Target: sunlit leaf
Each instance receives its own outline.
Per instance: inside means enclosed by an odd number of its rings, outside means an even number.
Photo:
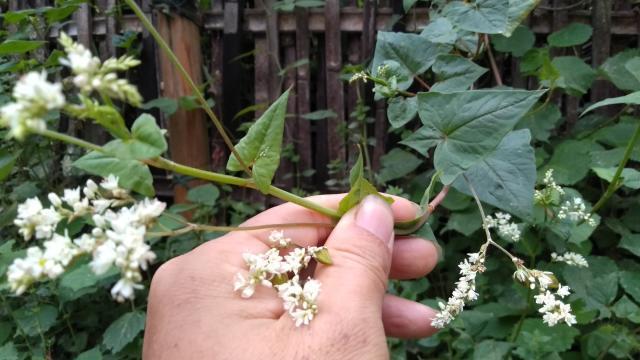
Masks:
[[[287,90],[272,104],[250,128],[246,135],[243,137],[235,147],[239,155],[247,166],[250,166],[252,170],[252,176],[259,190],[265,193],[267,193],[279,164],[287,105],[290,90]],[[227,164],[227,169],[231,171],[239,171],[244,169],[232,153]]]

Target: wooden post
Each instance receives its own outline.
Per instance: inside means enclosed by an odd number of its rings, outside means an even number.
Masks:
[[[171,158],[178,162],[199,168],[209,168],[209,156],[207,127],[204,113],[200,110],[188,111],[180,109],[170,118],[168,126]],[[202,83],[202,53],[200,43],[200,32],[199,27],[188,19],[175,15],[169,15],[156,11],[155,16],[157,29],[170,46],[195,82],[197,84]],[[162,96],[175,99],[192,94],[191,90],[174,67],[163,53],[159,50],[160,76],[160,87]],[[181,185],[177,185],[174,190],[175,202],[182,202],[186,200],[187,189]]]
[[[325,7],[325,45],[326,67],[326,90],[327,108],[334,111],[337,115],[336,117],[326,121],[328,138],[327,139],[329,161],[338,160],[344,162],[346,159],[344,139],[339,129],[343,128],[345,120],[344,84],[340,78],[340,74],[342,66],[342,48],[340,24],[340,0],[327,0]]]

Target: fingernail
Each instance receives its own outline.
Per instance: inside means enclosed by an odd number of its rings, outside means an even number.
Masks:
[[[357,211],[355,221],[356,225],[368,231],[385,243],[388,247],[391,245],[394,237],[393,234],[393,229],[394,225],[393,214],[390,207],[384,200],[377,196],[373,195],[369,195],[363,199]]]

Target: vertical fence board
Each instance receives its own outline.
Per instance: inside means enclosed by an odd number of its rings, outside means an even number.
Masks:
[[[310,93],[309,64],[304,64],[296,68],[296,81],[297,123],[298,132],[295,137],[296,143],[296,150],[300,157],[299,170],[302,171],[313,168],[312,155],[311,127],[309,121],[300,116],[310,112]],[[310,33],[308,29],[308,9],[299,8],[296,12],[296,23],[297,27],[295,43],[296,47],[296,55],[297,59],[307,59],[311,62],[309,49],[310,45]]]
[[[286,188],[292,188],[295,184],[295,164],[288,158],[283,157],[277,175],[277,183]],[[283,38],[282,45],[284,49],[284,61],[283,68],[286,68],[296,62],[295,35],[287,34]],[[297,128],[297,120],[287,118],[285,121],[285,129],[283,139],[283,147],[288,146],[295,146],[294,141],[295,135],[299,132]],[[284,88],[287,89],[295,86],[296,82],[296,74],[295,69],[290,68],[284,76]],[[290,94],[287,106],[287,114],[296,114],[296,94],[293,90]]]
[[[355,112],[357,108],[358,97],[360,96],[362,86],[360,82],[356,83],[350,84],[347,87],[346,100],[346,108],[347,122],[349,125],[349,133],[356,133],[355,139],[361,139],[362,127],[357,118],[351,116],[351,114]],[[361,39],[358,37],[350,36],[348,41],[347,54],[347,62],[354,65],[359,63],[362,61],[361,50]],[[347,153],[349,167],[350,169],[355,162],[358,155],[358,149],[349,142],[348,143]],[[360,140],[366,143],[366,139],[362,139]]]
[[[592,66],[597,67],[604,63],[610,55],[611,43],[611,28],[612,22],[611,20],[612,0],[599,0],[592,3],[592,25],[594,29],[593,35],[592,56]],[[591,93],[591,101],[596,102],[611,96],[612,88],[609,82],[605,80],[595,80]],[[605,114],[612,114],[616,111],[615,107],[606,107],[596,110],[600,113]]]
[[[340,4],[339,0],[327,0],[325,8],[325,20],[326,24],[325,31],[326,73],[326,91],[327,107],[335,112],[337,116],[327,121],[328,131],[327,137],[329,161],[336,160],[345,162],[345,148],[344,139],[341,132],[337,130],[344,126],[344,109],[345,109],[343,84],[340,78],[340,74],[342,67],[342,47],[340,25]]]
[[[171,118],[168,124],[171,157],[178,162],[199,168],[209,168],[208,158],[209,150],[208,145],[207,128],[203,111],[199,110],[189,111],[180,108]],[[160,12],[155,12],[156,24],[159,32],[171,47],[196,84],[202,83],[202,57],[199,27],[192,22],[183,17],[166,15]],[[164,54],[159,54],[162,96],[175,99],[192,94],[191,90]],[[174,188],[176,202],[185,202],[187,189],[183,186],[179,185]]]

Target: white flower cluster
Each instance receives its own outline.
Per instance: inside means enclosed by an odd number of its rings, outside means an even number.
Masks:
[[[592,218],[591,213],[587,211],[584,201],[580,198],[577,197],[570,200],[565,201],[560,208],[557,214],[558,219],[568,219],[575,223],[584,221],[591,226],[596,226],[596,221]]]
[[[542,183],[546,186],[541,190],[535,190],[534,195],[534,199],[538,202],[542,202],[547,194],[550,192],[555,191],[560,195],[564,194],[564,189],[556,183],[554,177],[553,179],[553,175],[554,169],[548,169],[545,173]]]
[[[543,313],[543,322],[551,327],[561,322],[564,322],[570,326],[577,323],[575,316],[572,314],[571,305],[564,303],[561,299],[571,294],[568,286],[559,285],[559,286],[555,293],[548,290],[541,290],[540,294],[539,294],[534,297],[537,304],[542,305],[538,312]]]
[[[510,214],[499,212],[497,212],[494,219],[491,215],[487,215],[484,222],[488,229],[496,228],[499,235],[504,238],[508,239],[514,242],[520,241],[521,236],[521,232],[517,224],[510,222],[511,218]]]
[[[369,75],[364,71],[360,71],[353,74],[349,81],[349,83],[353,83],[359,81],[363,81],[361,82],[366,83],[368,79]]]
[[[148,228],[164,210],[166,205],[156,199],[145,199],[137,203],[127,191],[118,187],[118,177],[110,176],[98,185],[90,179],[84,188],[66,189],[62,198],[53,192],[48,196],[52,206],[45,209],[37,198],[29,199],[18,207],[18,215],[15,222],[25,240],[29,240],[35,235],[36,239],[44,240],[42,248],[35,246],[28,249],[26,258],[16,259],[8,270],[8,280],[12,291],[19,295],[25,292],[32,283],[49,278],[54,279],[61,275],[74,257],[83,254],[92,254],[92,259],[89,265],[93,272],[99,275],[105,273],[114,265],[120,272],[121,278],[111,290],[112,296],[119,301],[135,298],[134,290],[142,288],[140,269],[145,270],[150,262],[155,259],[155,255],[144,238]],[[58,224],[63,218],[69,221],[82,216],[90,218],[95,227],[72,241],[67,233],[61,235],[54,232]],[[123,206],[132,203],[129,207]]]
[[[243,253],[243,259],[249,270],[248,276],[237,272],[234,281],[234,291],[239,291],[243,298],[250,298],[255,292],[256,286],[260,285],[270,288],[275,287],[278,291],[278,295],[283,301],[283,307],[295,322],[296,326],[308,325],[317,313],[318,309],[316,301],[320,291],[320,281],[309,278],[303,284],[300,280],[300,272],[307,267],[312,259],[324,264],[332,264],[327,248],[311,246],[306,248],[297,247],[282,256],[279,249],[293,246],[290,238],[284,238],[284,231],[273,231],[270,235],[268,240],[274,247],[261,254]]]
[[[551,254],[552,261],[557,262],[563,262],[569,265],[579,267],[589,267],[587,260],[581,255],[577,253],[573,252],[567,252],[561,255],[560,256],[555,252]]]
[[[41,131],[46,129],[46,123],[44,119],[48,112],[62,108],[65,104],[65,98],[62,92],[62,85],[58,83],[54,83],[48,82],[46,72],[29,72],[20,78],[13,89],[13,95],[14,101],[7,104],[0,109],[0,126],[9,128],[9,137],[13,137],[19,140],[23,140],[30,131]]]
[[[93,56],[91,52],[81,44],[74,42],[66,33],[61,33],[59,42],[63,47],[66,53],[66,58],[60,60],[61,64],[69,67],[74,74],[73,81],[75,86],[85,93],[89,93],[93,91],[97,91],[117,99],[129,102],[133,105],[139,105],[142,99],[136,87],[124,79],[119,79],[116,73],[118,71],[125,71],[140,64],[140,61],[130,56],[123,56],[117,59],[111,58],[102,63],[98,57]]]
[[[550,326],[554,326],[560,322],[564,322],[570,326],[576,323],[576,317],[572,314],[570,305],[565,303],[561,300],[570,294],[570,287],[559,284],[553,273],[534,269],[532,270],[526,268],[520,264],[517,264],[517,269],[513,277],[520,282],[529,286],[532,290],[538,288],[539,294],[534,296],[536,303],[543,306],[538,310],[543,316],[543,322]],[[549,289],[556,288],[555,294]]]
[[[436,328],[443,328],[453,320],[464,308],[466,301],[473,301],[477,299],[478,294],[475,290],[475,279],[477,274],[485,271],[484,265],[486,253],[486,247],[483,247],[479,253],[470,253],[466,259],[459,265],[461,277],[456,283],[456,288],[446,304],[439,302],[440,311],[431,322],[431,325]]]

